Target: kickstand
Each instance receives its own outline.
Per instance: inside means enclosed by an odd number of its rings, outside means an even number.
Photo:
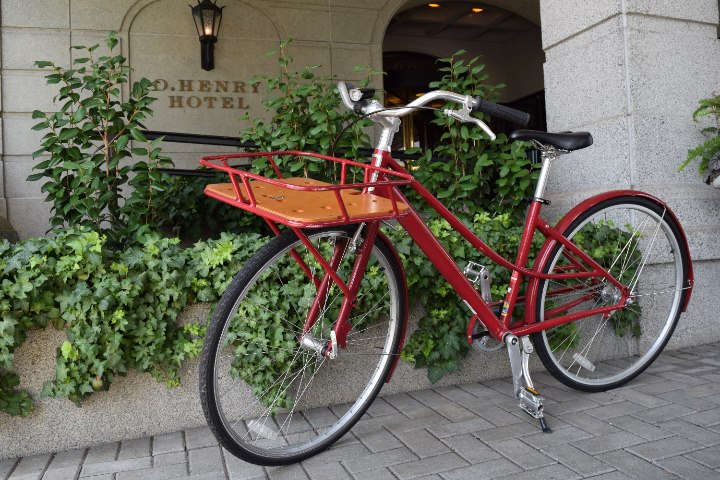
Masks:
[[[519,338],[510,334],[505,337],[505,343],[507,347],[511,367],[513,383],[513,391],[515,398],[519,401],[518,406],[529,415],[539,420],[540,426],[544,433],[551,433],[552,431],[548,426],[543,413],[543,403],[544,399],[534,387],[529,372],[529,354],[534,351],[532,344],[527,336]]]

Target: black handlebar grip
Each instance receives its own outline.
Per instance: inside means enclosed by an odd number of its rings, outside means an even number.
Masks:
[[[472,110],[487,113],[494,117],[501,118],[522,126],[526,126],[529,122],[530,118],[530,114],[512,108],[503,106],[496,103],[484,100],[479,96],[475,98],[475,105]]]

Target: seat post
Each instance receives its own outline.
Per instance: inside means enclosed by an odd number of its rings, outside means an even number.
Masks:
[[[550,167],[550,162],[561,155],[569,152],[567,150],[559,149],[553,146],[546,146],[535,140],[532,141],[541,154],[541,170],[538,179],[533,200],[540,201],[544,201],[544,195]]]

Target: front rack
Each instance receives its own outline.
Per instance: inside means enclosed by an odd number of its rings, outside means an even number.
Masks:
[[[276,222],[293,227],[310,228],[398,218],[409,212],[409,206],[402,201],[397,187],[415,181],[411,175],[354,161],[313,153],[294,151],[279,151],[216,155],[204,157],[199,161],[202,165],[228,173],[230,183],[210,184],[205,189],[205,194],[216,199]],[[335,184],[304,177],[284,178],[277,163],[293,159],[318,159],[328,162],[340,182]],[[258,165],[258,161],[265,159],[277,178],[269,178],[229,165],[230,160],[242,160]],[[362,182],[348,181],[361,176]]]

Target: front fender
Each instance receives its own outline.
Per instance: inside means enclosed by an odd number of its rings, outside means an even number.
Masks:
[[[633,190],[617,190],[596,195],[582,202],[569,211],[557,224],[554,228],[561,233],[585,211],[601,202],[623,196],[632,196],[645,198],[663,207],[679,227],[680,223],[674,213],[666,203],[655,197],[644,192]],[[531,278],[528,284],[528,293],[526,299],[525,321],[529,324],[537,321],[535,313],[539,294],[540,278]],[[688,254],[687,262],[688,266],[688,288],[684,290],[684,295],[682,311],[686,311],[691,295],[694,282],[692,263],[689,254],[689,246],[683,229],[679,228],[681,239]],[[558,242],[547,238],[539,251],[532,270],[539,273],[543,270],[552,250]]]
[[[400,341],[398,349],[398,353],[401,352],[404,345],[408,321],[409,311],[408,288],[403,264],[396,250],[387,236],[382,232],[378,230],[377,238],[384,242],[392,253],[400,269],[402,283],[400,286],[404,304],[402,308],[401,316],[402,328]],[[400,355],[398,354],[394,358],[390,369],[386,378],[385,382],[389,383],[400,359]]]

